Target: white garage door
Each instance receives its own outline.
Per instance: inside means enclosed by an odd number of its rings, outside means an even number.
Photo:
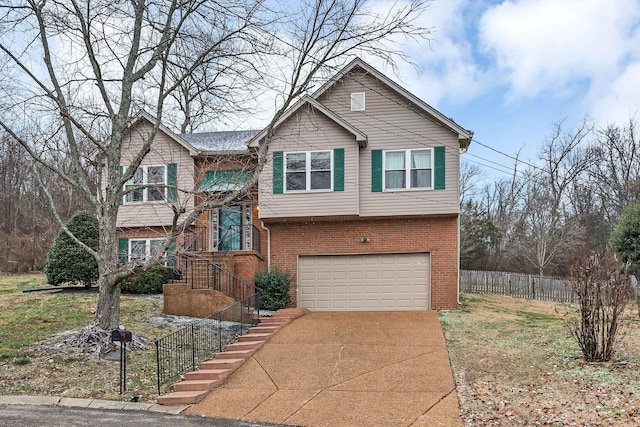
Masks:
[[[428,252],[407,254],[328,255],[324,256],[298,256],[298,305],[316,311],[392,311],[425,310],[430,308],[430,269]]]

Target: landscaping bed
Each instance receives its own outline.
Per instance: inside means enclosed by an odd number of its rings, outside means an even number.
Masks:
[[[472,426],[550,425],[555,426],[636,426],[640,425],[640,322],[634,305],[630,303],[624,317],[628,320],[615,362],[605,364],[586,364],[582,362],[580,350],[572,339],[564,320],[573,307],[565,304],[519,299],[502,296],[464,294],[461,299],[462,305],[460,310],[438,313],[444,329],[462,413],[467,425]]]

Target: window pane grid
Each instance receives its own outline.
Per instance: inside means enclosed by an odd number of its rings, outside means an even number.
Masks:
[[[165,200],[166,168],[163,164],[162,166],[144,166],[137,169],[133,177],[125,185],[125,203],[152,201],[160,201]]]
[[[413,150],[391,151],[384,152],[384,177],[385,189],[408,189],[421,188],[428,189],[432,188],[432,149],[421,149],[419,150]]]
[[[326,190],[330,190],[332,181],[332,157],[330,151],[319,151],[319,152],[285,153],[286,162],[285,180],[286,190],[291,191]]]

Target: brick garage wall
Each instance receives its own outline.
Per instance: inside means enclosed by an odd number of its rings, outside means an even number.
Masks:
[[[455,309],[457,305],[458,265],[458,228],[456,216],[427,218],[331,221],[327,222],[313,221],[266,224],[271,230],[271,265],[292,272],[292,304],[297,306],[297,255],[390,253],[413,252],[431,252],[431,301],[432,309]],[[370,241],[362,242],[362,237],[367,237]]]

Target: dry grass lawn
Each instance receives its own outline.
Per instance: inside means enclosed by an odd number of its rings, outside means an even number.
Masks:
[[[625,316],[627,325],[615,363],[594,365],[582,363],[578,346],[571,338],[564,319],[572,308],[567,305],[499,296],[465,294],[462,298],[463,305],[460,310],[440,313],[440,320],[444,328],[464,419],[469,426],[549,425],[555,426],[640,426],[640,324],[635,306],[630,305]]]
[[[57,293],[39,292],[25,293],[21,291],[45,286],[46,281],[43,274],[0,276],[0,393],[4,395],[46,395],[70,397],[127,400],[136,395],[142,395],[141,401],[154,401],[157,395],[155,348],[149,348],[145,351],[129,352],[127,371],[127,392],[119,395],[119,362],[96,358],[90,354],[62,349],[58,350],[44,349],[38,344],[54,334],[80,329],[93,320],[92,308],[96,306],[97,293]],[[124,295],[121,300],[121,322],[134,333],[153,339],[169,332],[166,328],[153,325],[151,318],[162,314],[162,301],[138,296]]]

